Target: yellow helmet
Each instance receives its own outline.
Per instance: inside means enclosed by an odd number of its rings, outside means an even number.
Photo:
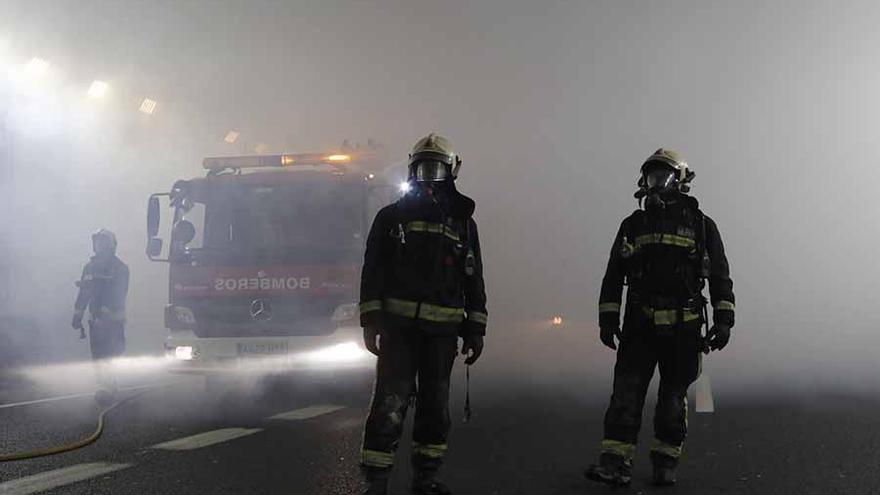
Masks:
[[[451,142],[446,138],[433,132],[420,139],[413,147],[409,156],[409,177],[417,181],[432,182],[445,181],[450,175],[453,179],[457,178],[461,163],[460,157],[454,152]]]

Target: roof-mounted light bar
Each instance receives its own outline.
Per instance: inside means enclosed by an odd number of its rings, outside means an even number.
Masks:
[[[348,164],[353,161],[353,156],[346,154],[329,154],[312,153],[306,154],[262,155],[230,157],[208,157],[203,160],[203,168],[211,170],[257,168],[276,167],[330,165],[338,166]]]

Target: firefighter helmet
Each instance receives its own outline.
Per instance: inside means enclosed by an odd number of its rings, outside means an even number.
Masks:
[[[117,238],[113,232],[107,229],[100,229],[91,236],[91,239],[94,245],[103,240],[107,243],[111,251],[115,253],[117,246]]]
[[[460,157],[454,152],[450,141],[446,138],[431,132],[415,144],[409,156],[409,177],[419,182],[438,182],[457,178],[461,163]]]
[[[676,189],[686,193],[690,191],[690,183],[695,175],[689,168],[687,164],[677,152],[660,148],[645,160],[641,168],[640,188],[646,191],[652,190],[657,191],[670,191]]]

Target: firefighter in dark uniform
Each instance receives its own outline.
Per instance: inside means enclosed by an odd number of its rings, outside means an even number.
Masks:
[[[83,317],[87,308],[89,312],[89,331],[91,354],[95,362],[99,388],[96,398],[101,402],[111,398],[116,392],[117,387],[106,361],[123,354],[125,349],[124,325],[125,321],[125,306],[129,283],[129,269],[116,255],[117,242],[114,234],[108,230],[103,229],[92,235],[94,255],[84,267],[81,279],[78,283],[79,291],[75,304],[75,310],[72,322],[73,328],[80,330],[84,339]]]
[[[467,365],[473,364],[482,354],[487,315],[480,246],[476,225],[472,217],[475,207],[474,201],[458,192],[454,184],[461,162],[446,138],[431,133],[415,145],[410,155],[407,191],[400,200],[382,209],[375,218],[367,243],[362,276],[360,312],[366,347],[378,357],[376,384],[370,412],[365,427],[361,464],[366,477],[365,494],[385,494],[408,407],[413,398],[415,405],[412,464],[414,471],[412,494],[440,495],[451,493],[435,476],[446,454],[450,419],[448,405],[451,370],[457,351],[459,337],[463,338],[462,351]]]
[[[655,438],[651,452],[654,485],[662,486],[675,484],[675,472],[687,430],[687,390],[700,373],[700,351],[721,350],[727,345],[734,322],[734,297],[727,259],[716,224],[699,209],[697,200],[687,194],[694,174],[675,152],[659,149],[642,165],[637,198],[645,200],[645,206],[624,220],[615,239],[602,285],[599,307],[600,340],[611,349],[617,349],[616,338],[619,342],[612,395],[605,417],[599,462],[586,470],[587,478],[612,485],[629,484],[646,393],[655,369],[659,366],[660,382],[654,421]],[[706,303],[701,291],[708,280],[714,324],[705,337],[701,335]],[[623,331],[620,331],[620,313],[623,287],[628,285]]]

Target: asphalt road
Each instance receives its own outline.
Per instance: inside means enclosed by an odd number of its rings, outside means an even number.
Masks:
[[[40,459],[0,464],[0,494],[52,493],[57,494],[356,494],[361,425],[370,394],[367,372],[265,379],[207,389],[202,379],[168,374],[147,359],[123,375],[124,395],[141,394],[110,414],[107,430],[97,444],[72,452]],[[880,494],[880,428],[880,401],[870,388],[844,391],[829,387],[789,387],[771,384],[753,393],[736,380],[716,380],[714,414],[690,414],[691,433],[676,489],[655,490],[648,485],[647,451],[639,453],[631,493],[728,494]],[[475,414],[470,423],[462,423],[463,372],[457,368],[452,406],[455,420],[445,478],[457,494],[590,494],[610,491],[583,480],[581,470],[594,459],[607,395],[612,355],[600,351],[591,341],[574,345],[564,339],[557,346],[533,352],[521,340],[515,349],[499,344],[472,373]],[[0,380],[0,423],[3,453],[67,442],[92,431],[97,411],[83,367],[55,367],[25,375],[6,370]],[[411,447],[405,441],[393,480],[393,494],[405,494],[409,472],[406,460]],[[650,438],[650,400],[645,415],[644,445]],[[589,349],[590,354],[579,363],[572,360]],[[46,399],[53,400],[19,405],[15,403]]]

